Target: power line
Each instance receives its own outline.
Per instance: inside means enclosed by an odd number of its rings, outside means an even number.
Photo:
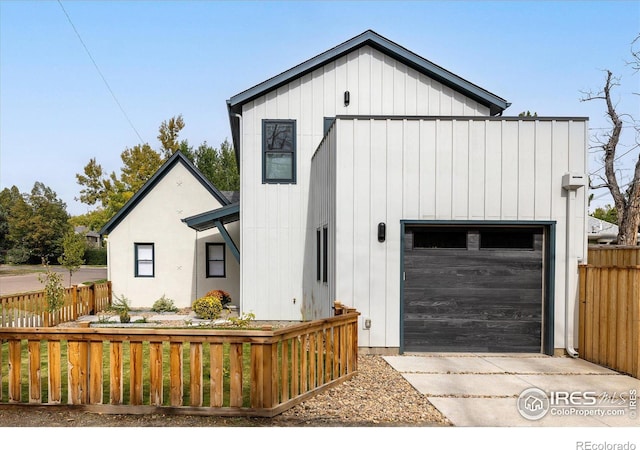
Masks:
[[[122,106],[106,79],[92,55],[79,33],[71,19],[69,15],[62,4],[61,0],[57,1],[70,24],[79,40],[93,64],[105,85],[119,108],[131,127],[139,139],[141,144],[144,144],[144,141],[140,135]]]

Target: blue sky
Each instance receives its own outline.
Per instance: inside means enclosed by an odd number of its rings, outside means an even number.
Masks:
[[[640,77],[625,66],[631,43],[640,31],[640,1],[535,2],[343,1],[274,2],[168,1],[62,1],[63,6],[120,105],[118,105],[57,1],[0,1],[0,189],[14,185],[28,193],[36,180],[43,182],[59,194],[73,216],[91,209],[75,200],[80,188],[74,177],[93,156],[107,172],[120,171],[120,152],[144,140],[157,149],[157,130],[162,121],[182,113],[186,124],[181,136],[196,146],[204,141],[216,147],[230,136],[225,100],[364,31],[370,29],[513,103],[506,116],[529,110],[543,116],[589,116],[591,128],[606,127],[603,102],[580,102],[581,90],[600,88],[607,68],[623,78],[617,93],[620,111],[640,116],[640,97],[631,94],[640,91]],[[610,202],[604,191],[597,191],[596,196],[604,195],[594,205]],[[628,155],[626,167],[630,168],[635,152]],[[623,144],[632,142],[628,129]]]

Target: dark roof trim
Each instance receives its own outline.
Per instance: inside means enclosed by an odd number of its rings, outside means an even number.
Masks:
[[[495,115],[500,113],[510,105],[506,100],[456,75],[401,46],[387,39],[371,30],[367,31],[341,44],[284,72],[230,98],[227,102],[231,119],[233,113],[240,114],[242,105],[318,68],[359,48],[368,45],[435,79],[457,91],[462,93],[490,108],[490,114]]]
[[[405,115],[394,115],[390,116],[382,115],[337,115],[334,119],[347,120],[441,120],[445,121],[449,120],[470,121],[523,121],[527,122],[546,121],[575,121],[579,122],[588,121],[590,117],[570,116],[543,116],[529,117],[507,116],[437,116]]]
[[[211,228],[216,227],[216,221],[225,224],[239,220],[240,214],[240,203],[232,203],[217,209],[182,219],[185,224],[191,228],[198,231],[203,231]]]
[[[228,205],[230,202],[193,164],[183,153],[177,150],[154,174],[104,226],[100,231],[101,235],[110,233],[136,206],[164,177],[176,164],[180,163],[184,165],[189,171],[207,190],[219,202],[223,205]]]

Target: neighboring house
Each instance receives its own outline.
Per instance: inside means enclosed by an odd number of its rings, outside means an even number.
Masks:
[[[100,234],[107,234],[108,262],[108,279],[112,281],[113,293],[119,296],[123,295],[130,299],[133,307],[151,307],[153,303],[164,295],[173,300],[177,307],[189,307],[193,301],[212,289],[223,289],[230,293],[233,304],[237,305],[239,298],[239,265],[224,237],[215,229],[198,232],[190,229],[181,221],[184,217],[206,210],[233,205],[228,198],[215,188],[182,153],[176,152],[103,228]],[[236,223],[228,225],[231,239],[237,242],[240,227]]]
[[[617,240],[618,230],[618,225],[596,218],[592,216],[588,216],[588,241],[590,245],[605,244],[615,244]]]
[[[101,238],[100,234],[96,232],[91,230],[85,226],[75,226],[74,229],[75,233],[85,236],[87,247],[92,248],[101,248]]]
[[[230,244],[240,263],[239,311],[252,312],[261,320],[304,320],[330,316],[335,299],[359,310],[359,346],[382,352],[443,351],[572,353],[577,337],[577,264],[586,258],[587,238],[586,183],[588,119],[579,117],[504,117],[510,103],[370,30],[234,96],[227,101],[232,136],[240,171],[242,201],[206,209],[198,206],[196,194],[183,197],[190,210],[175,214],[173,203],[159,202],[175,226],[179,215],[189,227],[201,233],[239,225],[239,248]],[[134,242],[178,241],[178,226],[169,231],[158,213],[148,221],[144,216],[121,228],[145,230],[139,237],[127,236],[117,251],[131,266]],[[160,253],[161,244],[156,243],[158,262],[172,253]],[[123,271],[134,282],[132,266]]]

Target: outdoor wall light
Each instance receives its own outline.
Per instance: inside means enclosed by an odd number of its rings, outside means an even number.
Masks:
[[[386,226],[384,222],[380,222],[378,225],[378,240],[379,242],[383,242],[385,241],[386,233]]]
[[[350,93],[349,91],[345,91],[344,94],[344,106],[348,106],[350,102]]]

